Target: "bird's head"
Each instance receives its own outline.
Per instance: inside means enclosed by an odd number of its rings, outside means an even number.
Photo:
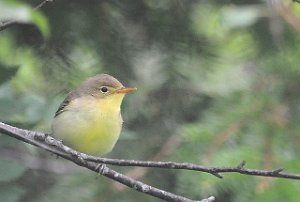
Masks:
[[[91,96],[97,99],[104,104],[113,107],[118,107],[120,106],[125,94],[131,92],[135,91],[138,89],[136,88],[132,88],[124,87],[121,82],[120,82],[115,78],[107,74],[99,74],[88,79],[81,84],[78,89],[78,92],[80,92],[80,96]]]

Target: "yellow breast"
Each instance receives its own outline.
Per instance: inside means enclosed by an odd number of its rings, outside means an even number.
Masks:
[[[52,131],[55,137],[61,138],[66,145],[68,145],[81,152],[94,155],[102,155],[111,151],[119,137],[122,125],[122,120],[120,112],[120,107],[124,94],[114,94],[103,98],[97,98],[90,96],[86,96],[75,99],[67,106],[65,111],[58,115],[54,120],[52,124]]]

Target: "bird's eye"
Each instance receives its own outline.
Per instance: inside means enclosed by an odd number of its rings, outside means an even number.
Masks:
[[[108,92],[108,88],[104,86],[102,87],[100,88],[102,89],[100,89],[102,93],[104,93]]]

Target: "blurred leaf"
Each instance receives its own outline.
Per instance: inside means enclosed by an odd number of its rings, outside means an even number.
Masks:
[[[232,6],[224,8],[222,12],[223,18],[222,16],[222,21],[225,26],[232,27],[232,28],[237,27],[244,27],[249,26],[255,23],[258,19],[259,18],[264,16],[267,11],[263,10],[263,7],[259,6],[252,6],[249,5],[245,6]]]
[[[8,146],[13,148],[19,141],[6,135],[2,135],[0,132],[0,148],[3,146],[7,147]]]
[[[0,21],[4,22],[14,20],[23,23],[32,23],[36,25],[40,30],[46,38],[49,34],[49,27],[48,22],[44,15],[39,11],[37,11],[32,8],[26,4],[19,2],[4,1],[0,1]]]
[[[38,27],[41,32],[46,38],[49,37],[50,31],[50,29],[47,18],[40,12],[38,11],[33,11],[31,17],[31,19],[32,23],[33,23]]]
[[[231,66],[225,67],[227,66],[223,65],[223,68],[218,68],[216,69],[207,76],[207,80],[202,82],[202,89],[209,94],[214,94],[223,96],[227,96],[237,91],[245,90],[250,87],[251,81],[251,76],[247,71],[245,68],[237,66]]]
[[[298,195],[300,190],[299,187],[299,182],[295,181],[283,181],[277,180],[269,184],[269,187],[265,190],[259,193],[257,193],[253,201],[257,202],[274,201],[279,201],[298,202],[299,200],[299,195]],[[277,191],[272,191],[275,190]]]
[[[212,37],[215,39],[222,39],[227,34],[228,30],[228,28],[222,25],[221,22],[220,8],[216,6],[212,6],[211,4],[203,3],[205,4],[199,3],[194,6],[194,12],[191,13],[191,17],[193,25],[193,30],[200,36],[205,35],[203,36]]]
[[[0,20],[3,21],[18,20],[16,21],[27,23],[31,21],[31,11],[30,7],[24,4],[16,3],[12,3],[7,1],[5,2],[1,1],[0,4]]]
[[[26,168],[22,165],[15,161],[3,159],[0,159],[0,182],[8,182],[16,179],[23,175],[27,168]]]
[[[46,202],[59,201],[76,201],[81,202],[88,201],[96,196],[97,192],[103,189],[101,185],[100,179],[95,179],[95,175],[91,173],[78,173],[75,175],[68,175],[59,177],[58,181],[57,182],[57,186],[53,187],[52,189],[48,191],[47,195],[44,195],[42,201]]]
[[[0,113],[0,120],[4,120],[12,122],[21,123],[35,123],[42,118],[45,107],[45,102],[44,98],[40,97],[29,92],[23,95],[20,95],[13,90],[10,84],[4,85],[0,87],[0,104],[1,108]]]
[[[5,186],[0,186],[0,201],[3,202],[16,202],[20,201],[20,198],[24,195],[25,191],[25,190],[20,187],[14,185],[10,185],[6,184]]]
[[[252,147],[245,145],[247,146],[239,146],[235,147],[229,144],[228,145],[224,145],[225,149],[219,149],[214,158],[212,164],[216,165],[225,166],[237,166],[241,161],[246,159],[247,161],[247,167],[255,167],[259,166],[259,163],[257,157],[260,153],[259,149],[253,149]]]
[[[0,86],[3,82],[4,83],[12,78],[16,73],[18,69],[18,66],[7,66],[3,64],[0,63],[0,73],[1,71],[0,78]]]

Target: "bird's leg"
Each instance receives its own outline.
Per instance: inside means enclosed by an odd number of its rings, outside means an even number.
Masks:
[[[98,174],[100,175],[104,175],[106,172],[107,168],[106,164],[102,164],[104,163],[100,164],[99,163],[96,167],[96,170],[98,170]]]

